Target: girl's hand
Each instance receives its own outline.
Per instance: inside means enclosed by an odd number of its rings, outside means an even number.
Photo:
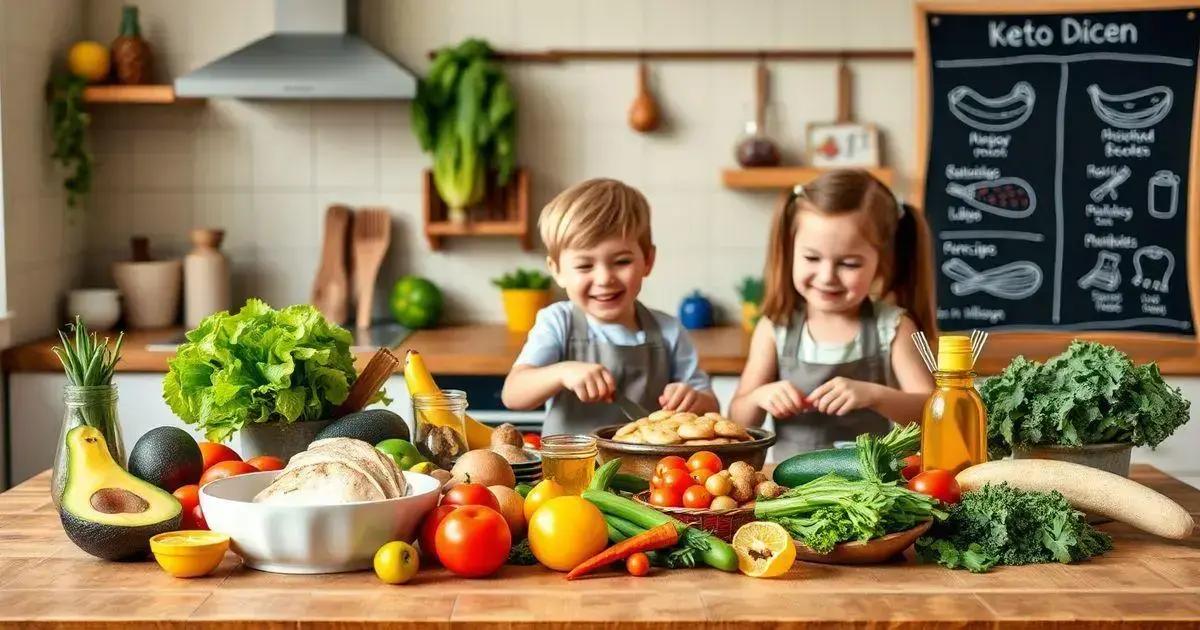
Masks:
[[[751,393],[751,400],[758,406],[776,418],[784,418],[794,416],[805,410],[808,406],[803,394],[790,381],[782,380],[760,386]]]
[[[835,377],[818,387],[808,396],[807,401],[819,411],[829,415],[841,416],[852,411],[868,407],[876,402],[879,385],[862,381],[855,380],[844,377]]]
[[[667,385],[658,399],[661,408],[666,411],[687,412],[692,411],[698,401],[699,392],[689,385],[681,382],[675,382]]]
[[[561,386],[575,393],[579,400],[586,403],[603,402],[611,400],[616,389],[615,381],[608,369],[599,364],[571,361],[558,364],[561,371]]]

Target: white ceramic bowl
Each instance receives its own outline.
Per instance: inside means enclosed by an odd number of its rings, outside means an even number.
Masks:
[[[67,300],[68,319],[72,319],[77,315],[81,317],[87,327],[91,330],[102,331],[111,330],[118,320],[120,315],[120,306],[119,295],[117,289],[94,288],[92,289],[76,289],[69,292]]]
[[[279,471],[244,474],[211,482],[200,488],[200,504],[209,528],[230,536],[232,549],[252,568],[275,573],[304,574],[333,573],[370,569],[377,549],[391,540],[414,541],[422,518],[437,505],[440,483],[431,476],[409,471],[402,472],[409,486],[408,496],[392,499],[332,505],[276,505],[252,502],[252,498],[278,475]]]

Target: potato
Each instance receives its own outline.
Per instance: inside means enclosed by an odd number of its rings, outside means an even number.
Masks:
[[[783,494],[784,490],[781,486],[770,480],[764,480],[757,484],[754,491],[756,497],[771,499],[777,498]]]
[[[732,479],[733,487],[730,496],[740,504],[751,500],[755,498],[755,489],[750,478],[734,476]]]
[[[742,461],[732,462],[728,467],[729,474],[735,479],[740,478],[746,478],[749,483],[754,484],[755,469],[747,463]]]

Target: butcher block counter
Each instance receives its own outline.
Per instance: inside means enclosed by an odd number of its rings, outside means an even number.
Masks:
[[[1112,552],[1083,564],[1004,567],[979,575],[901,560],[878,566],[844,567],[799,563],[778,579],[760,580],[708,569],[657,571],[642,579],[612,572],[573,582],[540,567],[504,567],[496,577],[479,580],[458,579],[439,569],[424,569],[407,585],[388,587],[368,572],[315,576],[278,575],[247,569],[231,551],[212,576],[189,580],[171,578],[153,562],[107,563],[82,553],[65,537],[48,494],[48,472],[0,495],[0,628],[55,628],[76,625],[97,628],[364,628],[378,626],[504,628],[666,627],[687,628],[747,627],[770,628],[807,623],[820,627],[856,625],[890,628],[1084,627],[1089,628],[1195,628],[1200,626],[1200,535],[1181,542],[1163,541],[1114,522],[1100,527],[1114,536]],[[1171,497],[1194,514],[1200,514],[1200,492],[1150,467],[1135,466],[1133,478]]]

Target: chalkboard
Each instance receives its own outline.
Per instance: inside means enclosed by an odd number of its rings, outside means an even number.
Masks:
[[[1197,193],[1195,182],[1197,57],[1200,52],[1200,7],[1089,12],[1051,13],[1012,3],[992,5],[918,5],[918,140],[924,174],[920,202],[931,229],[938,327],[943,330],[986,329],[1138,331],[1193,336],[1197,255],[1194,251]]]

